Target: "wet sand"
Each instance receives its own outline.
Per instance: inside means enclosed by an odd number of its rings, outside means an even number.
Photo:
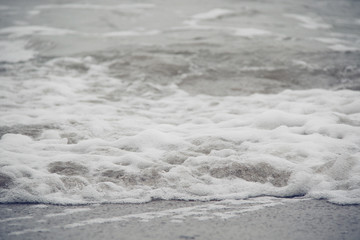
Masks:
[[[0,204],[0,239],[355,239],[360,239],[360,205],[351,205],[341,206],[318,200],[296,199],[257,198],[243,201],[201,202],[169,201],[155,201],[144,204],[114,204],[71,206],[18,204]]]

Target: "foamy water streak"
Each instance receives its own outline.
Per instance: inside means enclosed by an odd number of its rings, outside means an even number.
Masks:
[[[303,195],[315,198],[325,198],[332,202],[345,204],[360,203],[360,150],[360,93],[348,90],[338,91],[321,90],[285,91],[278,94],[222,97],[202,95],[192,96],[182,91],[174,84],[161,85],[149,82],[135,81],[131,83],[106,75],[106,65],[98,65],[89,57],[50,60],[37,70],[37,76],[28,81],[17,78],[1,77],[3,99],[0,117],[2,137],[0,141],[1,166],[0,175],[0,202],[34,202],[67,204],[103,202],[145,202],[154,199],[178,199],[191,200],[236,199],[266,195],[284,197]],[[67,64],[81,64],[88,66],[86,74],[76,77],[81,68],[70,72]]]

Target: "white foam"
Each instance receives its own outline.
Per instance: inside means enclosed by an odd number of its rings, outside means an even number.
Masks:
[[[154,8],[153,7],[155,6],[153,4],[143,3],[136,3],[132,4],[126,4],[110,5],[106,5],[86,4],[67,4],[47,5],[40,5],[35,7],[35,9],[39,10],[54,9],[62,9],[60,8],[67,9],[76,9],[97,10],[105,10],[109,11],[120,10],[144,9]]]
[[[22,40],[17,40],[15,41],[0,41],[0,53],[1,51],[0,57],[0,61],[11,62],[27,61],[27,60],[31,59],[35,56],[36,52],[33,50],[26,47],[27,46],[27,42]]]
[[[21,216],[23,217],[18,217],[10,218],[0,219],[0,222],[5,222],[14,221],[25,220],[34,218],[31,216]]]
[[[347,42],[341,39],[335,38],[315,38],[316,41],[317,39],[317,41],[329,44],[337,44]]]
[[[44,216],[48,218],[54,217],[65,216],[78,213],[81,212],[85,212],[91,210],[90,208],[80,208],[76,209],[66,209],[62,212],[60,213],[58,213],[48,214]]]
[[[322,20],[318,18],[310,18],[312,17],[296,14],[284,14],[285,17],[292,18],[297,20],[301,22],[301,26],[305,28],[314,30],[319,29],[328,29],[332,27],[330,24],[325,24],[327,23],[322,22]]]
[[[329,46],[330,49],[338,52],[349,52],[360,51],[360,48],[349,46],[348,46],[341,44],[336,44]]]
[[[22,235],[32,233],[48,232],[49,232],[49,229],[40,228],[37,228],[33,229],[27,229],[20,231],[11,232],[7,235]]]
[[[75,34],[78,32],[72,30],[55,28],[43,26],[12,26],[14,27],[9,27],[0,29],[0,34],[7,34],[12,38],[16,38],[23,37],[31,35],[50,35],[54,36],[71,34]]]
[[[239,28],[235,30],[234,35],[236,36],[247,37],[262,36],[271,34],[270,32],[265,30],[253,28]]]
[[[41,209],[48,208],[48,205],[42,204],[37,204],[30,207],[35,208],[40,208]]]
[[[258,37],[262,37],[272,35],[273,33],[266,30],[255,28],[244,28],[226,27],[222,27],[203,25],[198,25],[198,21],[194,20],[188,20],[183,23],[187,25],[186,26],[170,28],[172,29],[169,31],[190,30],[213,31],[220,32],[224,32],[230,35],[241,37],[249,38]]]
[[[20,38],[35,35],[55,36],[68,35],[78,35],[88,37],[98,37],[102,38],[117,37],[123,37],[144,36],[148,36],[155,35],[161,32],[157,30],[138,30],[118,31],[114,32],[96,33],[91,33],[75,31],[67,29],[54,28],[43,26],[14,26],[11,27],[0,29],[0,34],[7,34],[11,38]]]
[[[231,15],[234,13],[232,10],[217,8],[209,11],[208,12],[200,13],[193,15],[190,19],[183,22],[183,23],[188,26],[184,28],[190,28],[200,30],[220,30],[221,28],[214,26],[209,26],[199,25],[199,21],[214,20],[219,19],[226,16]],[[176,27],[172,29],[181,29],[181,27]],[[225,29],[227,28],[229,27],[225,27]]]
[[[225,26],[220,27],[218,26],[211,26],[199,24],[200,21],[218,19],[230,15],[234,14],[234,11],[227,9],[216,8],[218,9],[213,9],[207,12],[197,14],[192,16],[190,20],[183,21],[186,27],[176,27],[171,29],[176,30],[194,30],[217,31],[224,31],[236,36],[252,38],[252,37],[269,35],[272,33],[263,29],[251,28],[240,28]]]
[[[147,36],[156,35],[160,33],[158,30],[151,30],[147,31],[126,31],[110,32],[101,34],[101,36],[106,37],[119,37],[136,36]]]
[[[220,18],[234,13],[232,12],[234,11],[227,9],[215,8],[217,9],[213,9],[207,12],[201,13],[196,14],[192,16],[192,19],[201,20],[211,20]]]
[[[135,3],[131,4],[127,4],[109,5],[85,4],[55,4],[41,5],[35,6],[32,10],[28,11],[29,16],[34,16],[38,15],[42,12],[48,10],[59,9],[72,10],[70,9],[79,10],[100,11],[111,11],[132,12],[138,12],[142,10],[146,10],[154,7],[154,5],[153,4],[145,3]]]
[[[243,200],[223,201],[216,203],[207,203],[196,206],[154,211],[136,214],[131,214],[106,218],[98,218],[90,219],[65,225],[64,228],[74,228],[96,224],[102,224],[114,222],[124,222],[136,219],[142,222],[147,222],[159,218],[170,218],[170,222],[177,223],[182,223],[186,219],[193,218],[202,221],[216,218],[227,219],[235,217],[245,213],[256,211],[266,208],[282,204],[288,200],[277,201],[273,199],[263,202],[256,199],[255,201],[251,200]]]
[[[347,52],[360,51],[360,48],[353,46],[353,44],[351,41],[347,41],[343,39],[333,38],[315,38],[316,41],[322,42],[328,44],[328,48],[334,51],[343,52]]]
[[[0,141],[1,176],[7,188],[1,189],[0,202],[32,202],[70,204],[81,203],[128,202],[145,202],[155,198],[192,200],[237,199],[266,195],[279,197],[305,195],[339,203],[360,202],[359,194],[360,178],[359,148],[360,136],[360,92],[347,90],[339,91],[321,90],[285,91],[278,94],[222,97],[201,95],[191,96],[183,92],[175,85],[155,85],[157,92],[143,91],[144,82],[135,82],[128,86],[119,79],[108,77],[106,65],[100,65],[89,58],[58,58],[42,64],[37,77],[19,84],[4,76],[0,82],[5,102],[13,103],[0,108],[0,125],[16,129],[18,134],[4,134]],[[78,73],[67,68],[72,64],[80,64],[89,71],[78,78]],[[118,87],[120,100],[112,99],[114,86]],[[28,132],[27,128],[38,128],[39,134]],[[99,77],[103,85],[97,88]]]

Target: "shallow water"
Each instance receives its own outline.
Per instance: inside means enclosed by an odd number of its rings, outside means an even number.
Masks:
[[[243,1],[159,1],[154,0],[145,2],[93,1],[2,1],[0,8],[0,99],[0,203],[25,202],[52,203],[56,204],[146,202],[155,199],[209,200],[240,199],[265,195],[280,197],[304,196],[344,204],[360,203],[360,66],[360,2],[356,1]]]
[[[359,207],[354,205],[340,206],[319,200],[291,199],[262,197],[245,200],[229,200],[210,202],[184,201],[154,201],[143,204],[95,204],[83,206],[67,206],[36,204],[0,204],[0,238],[5,239],[101,239],[117,239],[121,236],[127,239],[232,239],[344,239],[358,240],[360,234]]]

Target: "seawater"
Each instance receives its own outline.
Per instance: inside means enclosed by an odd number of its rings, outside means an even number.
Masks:
[[[55,1],[2,1],[0,8],[0,62],[0,203],[25,202],[63,204],[147,202],[156,199],[207,200],[241,199],[259,196],[291,197],[302,196],[343,204],[360,204],[360,35],[359,1],[347,1],[295,2],[282,0],[268,2],[254,1],[170,1],[166,3],[154,0],[141,3],[121,1],[59,3]]]

